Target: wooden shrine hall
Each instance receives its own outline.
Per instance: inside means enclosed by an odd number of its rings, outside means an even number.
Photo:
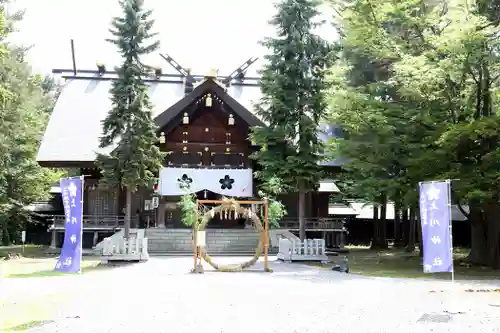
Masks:
[[[133,228],[184,228],[178,203],[181,196],[189,191],[196,194],[199,199],[218,199],[222,197],[252,198],[256,195],[258,186],[252,173],[260,166],[248,156],[257,149],[248,139],[251,126],[266,126],[252,111],[252,106],[261,96],[258,77],[246,77],[247,69],[258,59],[252,58],[226,76],[221,76],[214,70],[204,75],[194,75],[169,56],[162,53],[161,57],[178,73],[164,73],[159,67],[143,80],[149,85],[149,94],[153,107],[152,114],[158,129],[158,143],[162,151],[169,152],[159,173],[159,181],[157,195],[149,188],[143,188],[134,193],[132,202]],[[84,209],[84,229],[93,232],[96,243],[99,231],[112,231],[120,229],[123,223],[125,208],[125,195],[122,190],[99,187],[100,173],[94,162],[97,153],[110,153],[99,148],[98,141],[101,134],[101,123],[111,106],[109,91],[116,74],[101,65],[95,70],[55,69],[53,73],[60,74],[66,81],[55,106],[39,149],[37,160],[42,167],[70,168],[85,176]],[[320,232],[343,233],[343,216],[328,216],[329,195],[338,190],[332,181],[324,180],[319,185],[319,191],[308,193],[306,215],[308,232]],[[287,210],[287,215],[281,223],[282,227],[294,232],[298,229],[297,208],[297,194],[289,194],[280,197]],[[236,229],[246,227],[243,220],[215,219],[210,224],[210,228]],[[341,161],[324,162],[324,167],[332,176],[340,170]],[[64,216],[55,216],[53,230],[61,232],[64,228]],[[324,141],[335,134],[335,130],[325,126]],[[151,201],[154,195],[160,196],[157,209],[151,209]]]

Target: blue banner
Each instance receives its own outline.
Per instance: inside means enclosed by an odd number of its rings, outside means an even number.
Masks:
[[[439,182],[423,182],[419,184],[420,212],[422,230],[423,260],[424,273],[445,272],[453,272],[453,261],[451,237],[451,220],[450,181],[441,181]]]
[[[70,273],[79,273],[81,269],[82,246],[83,218],[83,176],[76,178],[68,178],[60,180],[60,184],[64,209],[65,215],[65,232],[64,241],[60,256],[55,267],[55,271]]]

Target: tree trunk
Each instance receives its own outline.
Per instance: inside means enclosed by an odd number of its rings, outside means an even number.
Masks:
[[[416,221],[415,226],[418,237],[419,249],[419,257],[422,258],[423,258],[423,236],[422,229],[421,220],[419,212],[419,208],[417,204],[417,207],[415,211],[415,216],[416,214],[415,221]]]
[[[299,237],[302,242],[306,239],[306,224],[305,217],[306,195],[306,191],[302,182],[299,183],[298,196],[298,208],[299,230]]]
[[[398,247],[401,246],[401,204],[398,199],[397,201],[396,199],[394,206],[394,224],[393,228],[394,232],[394,247]]]
[[[378,249],[379,241],[380,237],[379,232],[380,231],[379,226],[379,208],[377,204],[373,204],[373,219],[372,217],[373,225],[373,234],[372,238],[371,249]]]
[[[406,248],[406,252],[414,252],[415,248],[415,243],[416,241],[415,236],[416,230],[415,232],[416,223],[415,216],[416,218],[415,210],[414,206],[410,208],[409,217],[409,221],[408,226],[409,224],[408,233],[408,242]]]
[[[403,246],[407,246],[409,241],[410,228],[410,224],[408,211],[408,207],[403,207],[402,218],[402,224],[403,222],[402,229],[403,233],[402,238],[402,242]]]
[[[126,192],[126,211],[124,225],[124,237],[127,241],[129,239],[132,211],[132,191],[131,189],[127,187]]]
[[[484,221],[483,215],[480,206],[473,203],[469,203],[470,211],[468,216],[468,220],[470,224],[471,230],[471,242],[470,251],[468,256],[467,261],[473,264],[482,265],[488,265],[487,235],[488,237],[486,221]]]
[[[485,220],[487,221],[487,225],[488,233],[487,240],[488,258],[489,266],[495,269],[500,269],[500,223],[498,223],[499,216],[500,212],[500,207],[498,202],[492,202],[487,205],[485,211]]]
[[[379,245],[378,243],[379,248],[386,249],[388,248],[387,239],[387,197],[384,195],[381,201],[382,203],[380,211],[379,232]]]
[[[2,216],[0,219],[0,226],[2,229],[2,244],[3,246],[7,246],[11,245],[11,239],[9,231],[8,222],[8,217],[6,216]]]

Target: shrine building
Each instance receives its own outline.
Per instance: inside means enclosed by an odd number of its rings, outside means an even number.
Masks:
[[[176,230],[186,229],[181,220],[181,211],[177,203],[188,188],[200,199],[218,199],[222,197],[253,198],[257,196],[258,185],[252,173],[259,165],[248,156],[258,148],[248,139],[252,126],[266,126],[253,111],[253,103],[259,101],[261,94],[258,77],[246,77],[245,72],[257,60],[253,57],[228,75],[222,76],[215,71],[202,75],[192,74],[167,55],[161,55],[178,73],[165,73],[158,68],[145,81],[149,87],[149,96],[153,106],[152,115],[158,129],[158,145],[162,151],[167,152],[163,167],[159,172],[159,182],[156,195],[151,188],[142,188],[133,193],[132,208],[132,228]],[[111,108],[109,89],[117,74],[101,65],[95,70],[57,69],[52,72],[61,75],[66,81],[52,113],[36,159],[41,166],[53,168],[70,168],[85,176],[84,205],[84,242],[91,242],[94,246],[106,235],[120,230],[123,226],[125,210],[125,191],[119,188],[112,189],[99,186],[100,173],[95,164],[96,153],[109,153],[109,150],[100,149],[101,123]],[[307,194],[306,220],[308,237],[326,237],[329,246],[340,246],[344,216],[329,216],[329,196],[338,190],[332,180],[324,180],[319,185],[319,190]],[[280,197],[288,212],[280,224],[280,228],[294,233],[298,233],[298,195],[293,193]],[[244,221],[215,217],[209,226],[213,229],[224,230],[239,230],[244,228]],[[64,216],[53,216],[53,246],[61,244],[64,228]],[[341,163],[337,161],[324,162],[324,168],[332,177],[339,172]],[[334,127],[325,126],[322,135],[323,140],[336,135]],[[152,205],[154,196],[158,196],[158,207],[153,209]]]

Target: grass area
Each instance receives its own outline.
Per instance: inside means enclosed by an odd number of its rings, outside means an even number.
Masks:
[[[36,300],[0,300],[0,332],[14,332],[25,331],[31,328],[44,325],[45,324],[51,322],[56,312],[62,305],[64,298],[62,294],[47,294]]]
[[[366,247],[349,247],[350,252],[346,255],[349,260],[349,265],[350,273],[370,276],[389,277],[424,278],[451,279],[450,273],[444,273],[424,274],[421,259],[418,253],[407,253],[402,249],[391,249],[383,251],[373,251]],[[473,266],[466,266],[461,264],[469,251],[465,249],[454,249],[454,256],[455,280],[482,279],[500,279],[500,270],[493,270],[487,267]],[[343,258],[343,254],[336,257],[330,257],[332,261],[337,262]]]
[[[43,246],[37,245],[25,245],[24,247],[20,245],[15,245],[11,246],[0,246],[0,258],[4,258],[9,254],[18,254],[25,258],[47,258],[54,257],[54,255],[50,255],[46,253],[47,248]]]
[[[65,273],[55,272],[54,268],[57,261],[56,256],[46,254],[46,248],[41,246],[36,246],[28,245],[23,248],[19,246],[0,247],[0,278],[21,278],[42,277],[46,277],[66,275]],[[84,257],[82,263],[81,262],[82,273],[86,273],[95,270],[100,267],[98,259]],[[20,258],[5,260],[5,258],[9,253],[14,255],[19,254]]]
[[[57,310],[62,307],[64,302],[68,299],[63,291],[51,292],[43,288],[36,288],[21,295],[16,294],[9,297],[0,292],[0,332],[16,332],[25,331],[35,327],[39,327],[51,322]],[[20,246],[0,247],[0,290],[2,287],[2,277],[7,279],[4,280],[8,286],[8,281],[12,279],[69,275],[64,273],[54,272],[54,268],[57,261],[57,256],[46,254],[47,247],[27,245],[24,249]],[[99,261],[95,258],[84,257],[82,263],[82,273],[87,273],[100,268]],[[4,260],[8,254],[13,255],[14,259]],[[27,281],[22,283],[30,283]]]
[[[39,259],[21,258],[23,259],[18,259],[0,262],[0,272],[2,272],[4,278],[23,278],[46,277],[60,276],[69,275],[69,273],[56,272],[54,269],[57,259]],[[83,274],[100,269],[99,261],[91,258],[89,259],[85,258],[81,263],[81,273]]]

